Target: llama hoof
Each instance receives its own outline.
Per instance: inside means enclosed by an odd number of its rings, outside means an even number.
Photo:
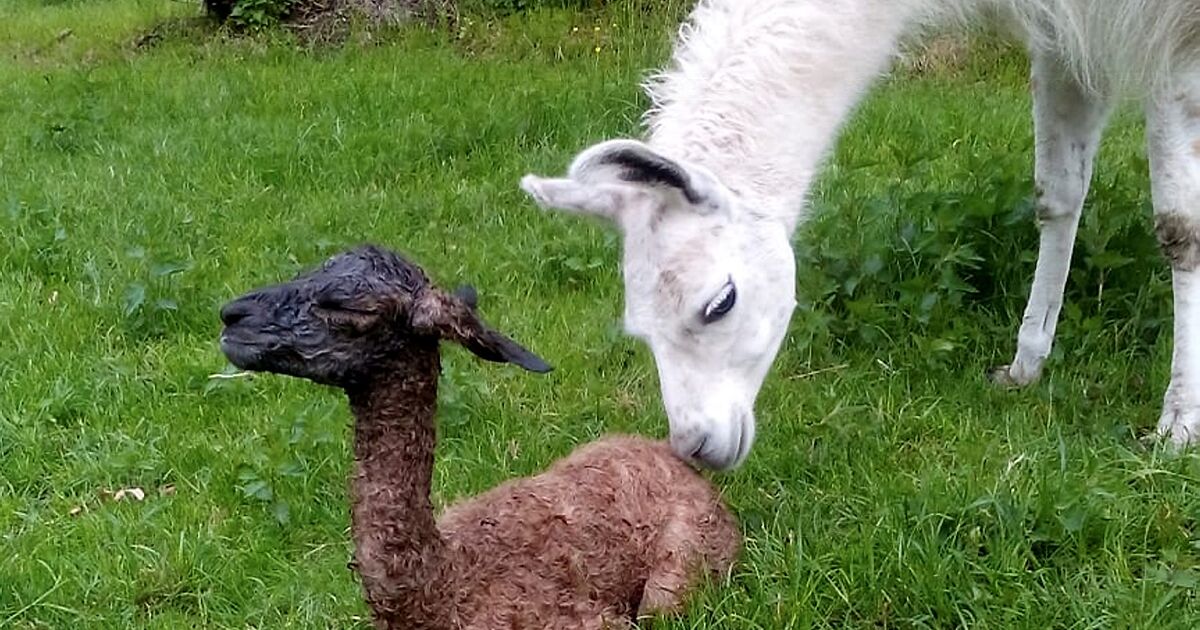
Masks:
[[[1010,365],[1001,365],[992,368],[988,371],[987,376],[988,380],[994,385],[1004,388],[1011,388],[1019,386],[1013,380],[1010,374]]]
[[[999,387],[1008,388],[1017,388],[1026,386],[1037,380],[1038,374],[1036,373],[1031,374],[1025,370],[1016,369],[1011,365],[1002,365],[991,369],[988,374],[988,378],[990,382]]]
[[[1165,406],[1159,421],[1157,435],[1178,447],[1186,446],[1200,441],[1200,405],[1193,404],[1189,405],[1178,403],[1169,403]]]

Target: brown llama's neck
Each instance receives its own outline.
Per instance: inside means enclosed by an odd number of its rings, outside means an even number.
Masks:
[[[367,599],[379,628],[441,629],[452,627],[451,570],[446,545],[437,528],[430,493],[436,435],[434,421],[440,365],[437,340],[414,340],[414,347],[368,382],[346,390],[356,421],[354,432],[355,467],[353,485],[352,532],[355,545],[355,559]]]

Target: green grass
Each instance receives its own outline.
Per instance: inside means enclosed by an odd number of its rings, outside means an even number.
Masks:
[[[486,318],[554,363],[556,372],[537,378],[447,351],[435,492],[442,503],[540,469],[578,444],[611,430],[666,434],[649,351],[619,334],[620,290],[615,236],[592,222],[539,213],[515,186],[526,171],[557,172],[588,142],[637,130],[639,76],[664,59],[671,25],[617,7],[605,14],[539,13],[527,19],[471,22],[463,42],[413,32],[328,50],[303,50],[280,38],[240,40],[176,28],[151,48],[131,43],[154,22],[194,14],[192,5],[154,0],[45,3],[10,0],[0,6],[0,549],[0,628],[368,627],[357,583],[348,569],[348,414],[337,392],[282,378],[211,379],[227,367],[216,346],[218,305],[252,286],[275,282],[347,246],[369,239],[408,252],[443,283],[474,282]],[[1196,628],[1200,623],[1200,458],[1143,449],[1136,438],[1154,426],[1170,357],[1161,263],[1152,252],[1136,260],[1153,282],[1108,286],[1103,301],[1083,282],[1043,383],[1018,393],[993,390],[982,373],[1011,352],[1024,287],[1010,283],[965,307],[952,323],[924,322],[883,300],[862,339],[859,312],[818,300],[801,312],[760,400],[758,446],[744,469],[715,478],[742,523],[747,549],[730,581],[707,587],[672,628],[890,627],[1073,628]],[[815,222],[801,233],[806,247],[834,255],[880,233],[902,208],[872,216],[869,201],[932,192],[986,200],[997,185],[1030,191],[1031,135],[1023,59],[1009,50],[987,45],[963,68],[884,80],[851,122],[814,196]],[[1138,118],[1122,114],[1107,139],[1097,177],[1096,219],[1124,216],[1145,228],[1147,188]],[[1032,275],[1030,258],[981,261],[982,270]],[[995,238],[1030,243],[1035,227],[1026,222]],[[145,501],[113,501],[106,491],[145,488]],[[805,267],[801,287],[827,281],[826,270]],[[946,337],[955,349],[932,358],[926,349]]]

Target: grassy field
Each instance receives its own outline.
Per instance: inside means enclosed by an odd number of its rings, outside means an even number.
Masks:
[[[281,378],[212,379],[228,369],[216,346],[218,305],[250,287],[276,281],[367,239],[407,252],[443,283],[473,282],[487,318],[557,366],[546,378],[476,362],[459,349],[447,350],[435,491],[440,504],[535,470],[604,432],[666,433],[649,351],[619,334],[620,292],[615,236],[599,225],[536,211],[515,186],[526,171],[557,172],[587,142],[637,130],[639,76],[665,58],[669,25],[623,9],[466,23],[461,40],[414,32],[355,42],[339,50],[303,50],[281,38],[229,39],[174,26],[160,38],[140,38],[155,23],[196,13],[193,4],[156,0],[54,1],[6,0],[0,8],[0,628],[369,627],[356,580],[348,569],[348,414],[337,392]],[[1018,393],[990,388],[982,374],[1011,351],[1036,232],[1028,213],[1032,143],[1022,57],[990,44],[963,61],[889,76],[852,120],[813,197],[814,221],[798,235],[803,307],[760,400],[758,446],[744,469],[715,478],[742,523],[747,548],[731,579],[700,592],[688,616],[662,622],[665,628],[1191,628],[1200,627],[1200,457],[1145,449],[1138,439],[1153,427],[1167,377],[1170,336],[1164,267],[1148,233],[1145,161],[1137,116],[1119,114],[1104,147],[1058,346],[1043,383]],[[911,229],[928,237],[915,249],[881,249],[885,264],[861,264],[860,253]],[[961,265],[968,282],[991,289],[963,297],[937,265]],[[144,501],[113,496],[130,487],[144,490]]]

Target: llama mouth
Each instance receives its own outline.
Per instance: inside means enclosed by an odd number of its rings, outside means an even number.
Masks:
[[[227,331],[221,335],[219,344],[222,352],[230,362],[240,369],[253,370],[260,363],[263,355],[263,350],[260,345],[248,340],[236,338]]]
[[[727,454],[723,454],[718,450],[708,449],[707,453],[705,448],[710,446],[710,441],[708,435],[704,438],[691,454],[690,459],[697,465],[706,469],[718,472],[723,472],[731,469],[736,459],[736,450],[734,459],[730,459]]]
[[[739,419],[739,430],[735,455],[730,467],[731,469],[740,466],[745,460],[752,444],[752,436],[753,430],[747,428],[753,426],[753,418],[743,414]]]
[[[719,440],[714,442],[708,433],[692,448],[688,450],[689,454],[685,459],[700,467],[717,472],[727,472],[738,468],[745,460],[751,448],[753,440],[753,416],[745,413],[739,413],[730,427],[730,435],[724,449]]]

